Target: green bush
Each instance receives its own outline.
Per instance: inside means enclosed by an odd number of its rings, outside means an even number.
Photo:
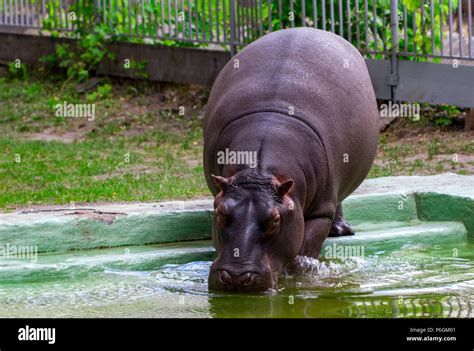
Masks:
[[[28,77],[28,69],[27,65],[19,60],[15,60],[15,61],[8,63],[8,73],[7,78],[11,80],[16,79],[27,79]]]

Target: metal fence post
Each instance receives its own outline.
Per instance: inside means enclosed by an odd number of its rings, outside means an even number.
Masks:
[[[398,84],[398,63],[399,41],[398,33],[399,29],[398,4],[398,0],[390,0],[390,20],[391,38],[391,42],[392,46],[390,59],[391,61],[391,73],[390,75],[391,95],[393,101],[395,98],[396,92],[396,88]]]
[[[230,49],[231,57],[232,57],[236,54],[237,50],[235,39],[236,39],[236,27],[235,6],[235,0],[230,0]]]
[[[94,2],[94,24],[99,24],[100,22],[100,0],[93,0]]]

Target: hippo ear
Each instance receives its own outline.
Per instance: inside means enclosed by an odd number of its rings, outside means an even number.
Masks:
[[[291,178],[290,180],[284,181],[283,183],[279,183],[279,181],[276,186],[278,195],[283,198],[291,189],[294,183],[294,182]]]
[[[231,178],[229,178],[218,176],[211,174],[211,177],[215,185],[222,191],[226,189],[230,183],[231,182]]]

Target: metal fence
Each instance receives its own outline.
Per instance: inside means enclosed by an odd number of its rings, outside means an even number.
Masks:
[[[78,23],[105,24],[127,40],[178,45],[221,45],[235,53],[238,49],[267,33],[278,29],[305,26],[327,30],[342,36],[369,57],[380,58],[395,54],[402,58],[422,58],[474,60],[473,34],[472,30],[474,6],[473,0],[421,0],[415,1],[393,0],[105,0],[0,0],[0,27],[7,26],[53,30],[66,33],[75,29]]]

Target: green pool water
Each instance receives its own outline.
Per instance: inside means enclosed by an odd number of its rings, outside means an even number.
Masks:
[[[456,235],[390,235],[368,238],[363,236],[328,240],[323,252],[328,256],[327,246],[348,245],[363,247],[363,254],[357,257],[324,257],[320,259],[299,258],[299,270],[292,275],[282,274],[278,290],[265,293],[244,295],[210,293],[207,289],[207,277],[215,252],[208,241],[71,252],[60,254],[40,254],[37,262],[8,260],[0,260],[0,317],[350,317],[355,318],[378,317],[474,317],[474,242],[461,232]]]

